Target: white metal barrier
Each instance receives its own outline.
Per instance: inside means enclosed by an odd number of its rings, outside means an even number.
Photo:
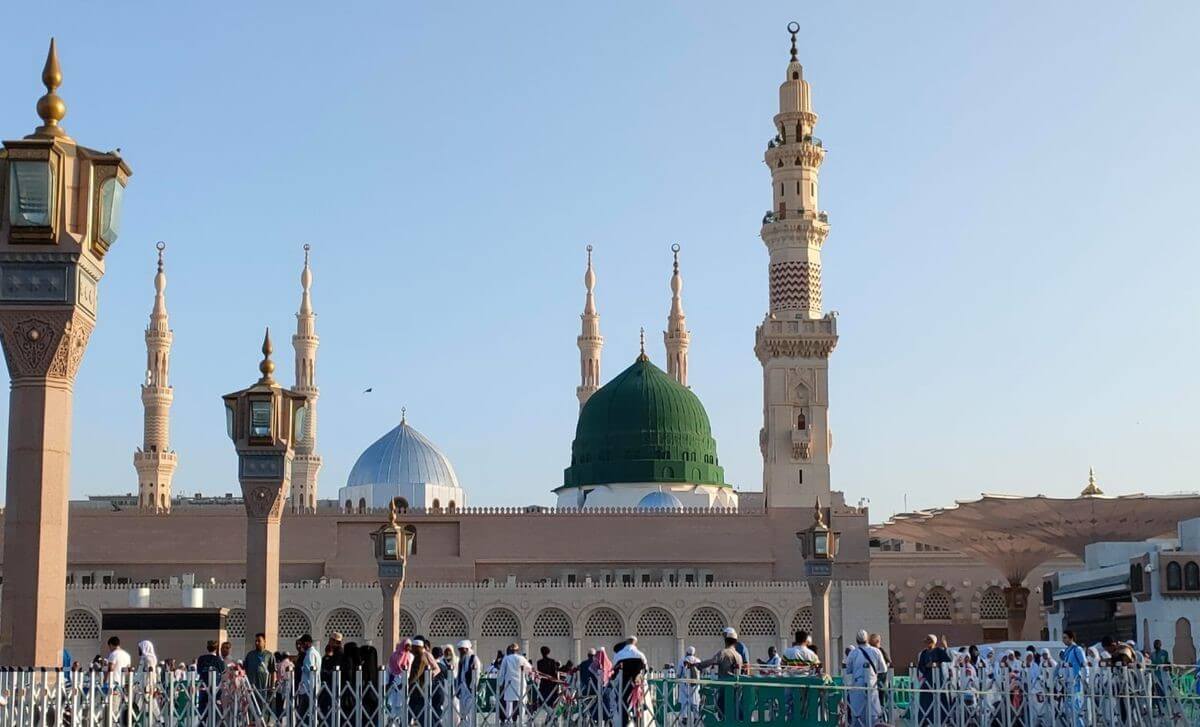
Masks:
[[[940,727],[1146,727],[1200,725],[1200,698],[1195,691],[1195,676],[1184,671],[1151,668],[1093,669],[1077,674],[1057,669],[1033,679],[1008,672],[974,679],[961,671],[936,672],[929,683],[882,673],[875,688],[848,685],[823,677],[760,676],[731,679],[681,679],[647,674],[626,685],[618,678],[605,683],[592,675],[574,675],[563,681],[535,678],[498,687],[493,677],[484,677],[471,684],[457,684],[453,674],[428,675],[411,683],[406,675],[350,673],[303,674],[263,689],[254,689],[241,669],[231,668],[223,675],[159,670],[118,673],[40,669],[0,669],[0,727],[66,726],[93,727],[218,727],[248,725],[294,727],[498,727],[502,725],[637,725],[641,727],[691,727],[699,725],[848,725],[870,727],[880,724]]]

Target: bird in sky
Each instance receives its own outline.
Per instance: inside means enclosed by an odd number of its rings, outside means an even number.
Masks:
[[[367,387],[363,392],[364,394],[373,392],[373,387]]]

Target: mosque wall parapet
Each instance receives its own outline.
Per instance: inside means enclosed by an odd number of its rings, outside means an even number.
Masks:
[[[589,647],[611,645],[626,635],[636,634],[653,663],[674,661],[685,646],[694,645],[704,654],[718,651],[723,627],[734,626],[755,657],[763,657],[768,647],[784,648],[797,629],[811,630],[812,614],[810,592],[804,581],[745,581],[724,583],[664,584],[411,583],[405,586],[401,607],[402,633],[423,635],[438,644],[471,637],[485,658],[514,640],[531,650],[548,645],[560,659],[576,659]],[[195,584],[186,576],[168,583],[75,585],[67,588],[67,644],[72,653],[81,655],[100,650],[104,612],[132,607],[177,608],[184,604],[226,609],[227,636],[238,653],[245,639],[245,590],[241,583]],[[321,639],[338,630],[350,641],[381,643],[382,599],[377,583],[328,581],[282,584],[280,595],[280,646],[287,647],[304,632]],[[835,583],[833,598],[835,641],[847,642],[860,627],[887,634],[886,582],[855,580]]]

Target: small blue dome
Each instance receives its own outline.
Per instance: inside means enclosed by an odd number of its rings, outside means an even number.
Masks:
[[[640,501],[637,506],[638,509],[681,509],[684,507],[682,502],[674,495],[670,493],[662,491],[657,491],[646,494]]]
[[[402,420],[400,424],[375,442],[362,453],[352,468],[346,486],[373,485],[433,485],[458,488],[459,484],[453,468],[447,457],[423,435]]]

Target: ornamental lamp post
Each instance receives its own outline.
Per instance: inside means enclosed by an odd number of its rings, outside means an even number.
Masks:
[[[277,647],[281,515],[289,494],[295,434],[304,431],[306,395],[282,387],[273,378],[274,364],[270,358],[272,348],[268,328],[262,347],[264,357],[260,365],[261,378],[252,387],[223,396],[228,434],[235,445],[238,457],[238,474],[247,516],[246,565],[246,650],[252,649],[255,635],[260,632],[266,636],[266,648],[273,651]]]
[[[810,589],[813,611],[814,643],[827,673],[832,673],[833,666],[839,662],[830,651],[830,628],[829,595],[834,563],[837,555],[840,533],[830,529],[826,523],[823,510],[818,499],[815,504],[813,524],[807,529],[797,532],[805,567],[805,577]]]
[[[74,381],[97,317],[98,284],[105,271],[105,256],[118,237],[124,188],[132,172],[117,150],[102,152],[77,144],[62,127],[67,105],[56,92],[63,79],[55,44],[52,39],[41,78],[47,90],[35,106],[43,123],[24,139],[4,141],[0,154],[0,337],[11,381],[7,451],[7,477],[3,544],[4,585],[0,610],[0,664],[46,667],[61,666],[66,598],[68,502]]]
[[[390,504],[388,521],[370,534],[373,541],[378,570],[378,577],[384,600],[383,621],[384,653],[391,654],[399,640],[399,621],[400,601],[406,573],[407,558],[411,555],[416,530],[410,525],[402,525],[397,522],[397,504],[393,499]]]

